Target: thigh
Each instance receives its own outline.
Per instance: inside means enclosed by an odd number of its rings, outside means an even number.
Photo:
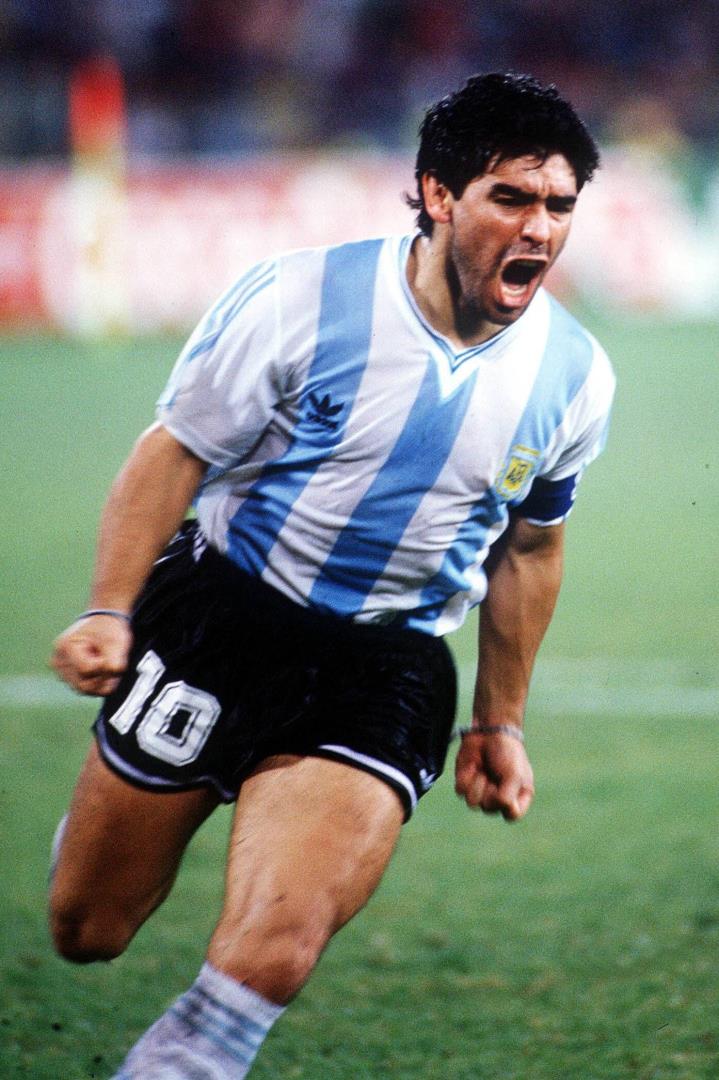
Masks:
[[[53,876],[52,905],[55,910],[98,911],[121,914],[139,925],[168,892],[189,839],[218,803],[218,797],[207,788],[159,794],[130,785],[109,769],[93,743],[75,788]]]
[[[342,763],[321,758],[286,755],[268,759],[243,784],[238,800],[229,850],[226,891],[222,915],[210,946],[209,961],[274,1000],[289,999],[304,981],[329,938],[367,902],[379,883],[394,848],[405,816],[402,802],[394,790],[377,777]],[[272,955],[287,970],[279,979],[272,969]]]

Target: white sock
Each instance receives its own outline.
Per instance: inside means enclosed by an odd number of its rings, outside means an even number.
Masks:
[[[269,1029],[284,1009],[205,962],[196,981],[140,1039],[129,1053],[114,1080],[241,1080],[246,1076]]]

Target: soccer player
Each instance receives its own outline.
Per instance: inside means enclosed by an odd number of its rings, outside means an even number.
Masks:
[[[363,906],[379,883],[403,823],[443,769],[455,708],[454,670],[443,637],[481,604],[478,669],[471,727],[463,733],[456,764],[456,789],[469,805],[516,821],[528,811],[534,778],[523,744],[522,723],[533,661],[553,611],[561,576],[564,525],[581,473],[602,447],[613,390],[611,367],[597,342],[540,286],[567,239],[578,193],[599,164],[596,146],[569,104],[528,76],[478,75],[428,110],[421,127],[417,165],[417,234],[283,254],[252,269],[206,314],[182,353],[158,406],[158,421],[141,437],[111,491],[102,519],[90,607],[57,639],[53,665],[75,690],[104,697],[92,746],[56,844],[50,918],[56,947],[66,958],[80,962],[116,957],[169,892],[188,840],[219,802],[236,802],[222,911],[198,979],[133,1047],[117,1075],[125,1080],[245,1077],[269,1028],[306,981],[331,936]],[[196,520],[184,520],[194,499]]]

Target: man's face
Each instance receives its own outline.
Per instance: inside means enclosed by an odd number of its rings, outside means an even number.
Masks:
[[[503,326],[514,322],[525,310],[566,241],[577,196],[576,178],[572,167],[563,155],[553,154],[543,162],[533,156],[525,156],[500,162],[483,175],[470,182],[459,199],[452,198],[448,272],[455,276],[459,305],[477,318]]]

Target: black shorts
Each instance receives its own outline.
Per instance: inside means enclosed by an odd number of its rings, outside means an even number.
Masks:
[[[134,644],[127,671],[116,691],[105,699],[94,728],[102,756],[109,766],[131,782],[156,791],[178,791],[209,784],[225,802],[234,801],[244,778],[267,756],[285,753],[326,757],[359,767],[386,781],[400,795],[407,817],[443,769],[455,710],[456,682],[453,661],[443,640],[392,626],[364,625],[301,607],[257,579],[251,578],[206,543],[196,524],[187,523],[157,563],[133,613]]]

